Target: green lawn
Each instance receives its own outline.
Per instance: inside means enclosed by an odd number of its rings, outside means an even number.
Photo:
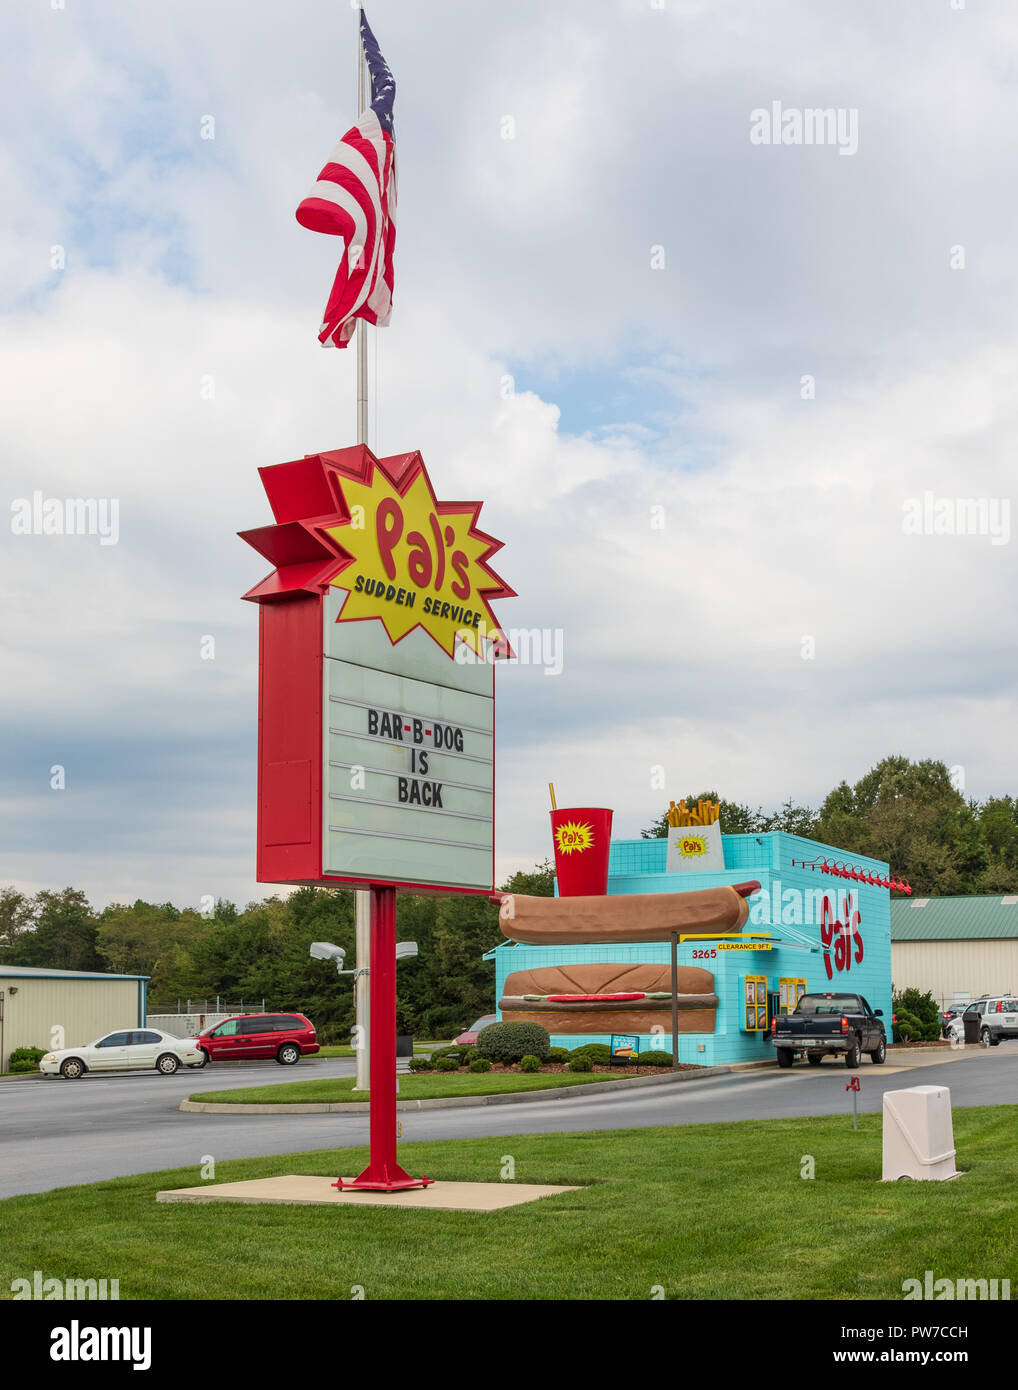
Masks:
[[[443,1073],[401,1074],[399,1078],[399,1099],[419,1099],[529,1091],[610,1081],[611,1077],[602,1073],[511,1073]],[[354,1092],[355,1077],[315,1079],[303,1082],[293,1081],[258,1087],[194,1093],[189,1097],[193,1102],[261,1104],[319,1102],[368,1102],[368,1092]]]
[[[400,1157],[407,1169],[444,1179],[498,1181],[507,1154],[513,1156],[518,1181],[579,1184],[584,1190],[489,1214],[377,1209],[156,1204],[156,1190],[200,1183],[198,1166],[0,1202],[0,1288],[6,1296],[14,1277],[119,1277],[121,1299],[347,1299],[359,1285],[368,1299],[648,1299],[656,1285],[671,1299],[901,1299],[902,1281],[932,1270],[936,1277],[1018,1278],[1018,1239],[1013,1191],[1014,1138],[1018,1106],[956,1110],[955,1136],[964,1177],[949,1183],[880,1184],[881,1117],[865,1115],[854,1134],[850,1115],[668,1128],[402,1144]],[[353,1175],[367,1159],[363,1148],[218,1163],[216,1181],[296,1173]],[[814,1156],[815,1179],[800,1177],[803,1155]]]

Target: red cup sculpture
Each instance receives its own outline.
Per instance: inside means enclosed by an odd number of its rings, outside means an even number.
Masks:
[[[613,811],[602,808],[553,809],[551,817],[556,872],[559,897],[606,895],[607,887],[610,839]]]

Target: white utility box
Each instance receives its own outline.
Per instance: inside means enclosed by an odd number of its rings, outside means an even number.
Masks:
[[[883,1181],[893,1181],[905,1177],[920,1180],[945,1180],[957,1177],[950,1093],[947,1087],[929,1085],[887,1092],[883,1096]]]

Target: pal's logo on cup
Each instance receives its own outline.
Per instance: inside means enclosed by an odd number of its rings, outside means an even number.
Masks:
[[[593,847],[594,839],[594,834],[592,826],[574,821],[567,821],[556,828],[554,834],[555,842],[559,852],[566,855],[576,853]]]

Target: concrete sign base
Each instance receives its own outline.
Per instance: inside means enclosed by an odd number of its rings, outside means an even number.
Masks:
[[[228,1202],[306,1205],[374,1206],[484,1212],[500,1210],[561,1193],[578,1191],[577,1187],[510,1183],[436,1182],[426,1188],[387,1193],[334,1188],[334,1178],[302,1175],[290,1175],[265,1179],[233,1182],[158,1192],[157,1202]]]

